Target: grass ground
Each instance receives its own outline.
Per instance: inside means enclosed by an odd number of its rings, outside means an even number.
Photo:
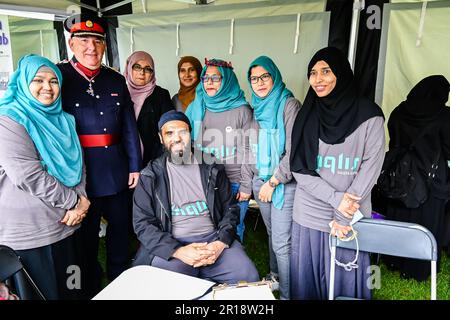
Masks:
[[[373,299],[380,300],[425,300],[430,299],[430,280],[423,282],[418,282],[414,280],[409,280],[401,279],[399,272],[395,272],[388,270],[384,264],[380,262],[381,284],[380,289],[373,290]],[[260,216],[258,220],[259,213],[256,209],[250,208],[246,218],[246,229],[244,241],[244,246],[247,253],[255,264],[262,279],[269,271],[269,260],[267,236],[263,221]],[[450,300],[450,258],[445,254],[442,255],[441,270],[438,274],[437,296],[439,300]],[[100,244],[99,259],[104,269],[105,264],[105,249],[104,238],[102,238]],[[130,256],[132,256],[136,250],[137,246],[137,240],[133,238],[130,245]],[[107,280],[103,279],[103,285],[107,286]]]

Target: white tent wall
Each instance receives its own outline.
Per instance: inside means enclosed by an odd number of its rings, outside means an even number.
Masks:
[[[427,5],[424,17],[423,33],[420,45],[416,46],[419,33],[419,27],[423,3],[405,3],[385,4],[384,12],[376,93],[376,101],[382,108],[387,120],[394,108],[404,99],[415,84],[425,77],[434,74],[442,74],[450,80],[450,65],[449,61],[450,43],[450,1],[430,1]]]
[[[234,15],[229,13],[227,7],[227,17],[231,18],[224,20],[223,12],[215,12],[216,16],[208,15],[209,21],[180,23],[179,32],[179,51],[177,57],[177,40],[176,23],[165,15],[148,17],[151,24],[162,23],[161,25],[146,25],[143,15],[137,21],[128,16],[119,17],[119,27],[117,33],[121,69],[123,69],[127,58],[133,51],[142,50],[149,52],[154,57],[157,82],[160,86],[168,89],[172,96],[178,91],[179,85],[176,66],[181,56],[188,55],[193,55],[199,58],[203,64],[205,57],[209,58],[216,57],[232,62],[240,84],[249,99],[250,91],[246,74],[248,66],[253,59],[262,54],[270,56],[278,65],[287,85],[298,99],[303,100],[308,86],[306,75],[307,63],[316,50],[327,45],[328,40],[329,18],[329,12],[303,13],[300,18],[298,44],[298,51],[294,54],[295,39],[297,24],[297,14],[302,8],[297,7],[295,11],[288,15],[243,18],[235,19],[234,24],[232,55],[230,53],[231,19]],[[199,14],[196,10],[184,16],[184,21],[195,21],[195,16]],[[242,13],[237,6],[234,10],[235,14]],[[131,28],[131,22],[139,26]],[[322,3],[316,2],[320,6],[323,11]],[[171,22],[163,25],[162,21]],[[206,20],[204,14],[201,19]],[[309,1],[310,5],[314,2]]]
[[[57,36],[56,31],[53,26],[53,22],[51,21],[32,19],[12,18],[10,21],[11,44],[14,69],[17,67],[17,62],[23,55],[30,54],[36,54],[45,56],[53,62],[57,62],[60,60],[58,46]]]

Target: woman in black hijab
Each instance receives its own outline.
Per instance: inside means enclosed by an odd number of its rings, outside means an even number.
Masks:
[[[371,217],[371,203],[370,192],[380,172],[384,157],[384,119],[382,111],[375,103],[359,96],[355,84],[352,70],[346,56],[336,48],[328,47],[318,51],[309,63],[307,75],[311,86],[295,122],[292,135],[292,147],[290,166],[297,183],[294,205],[292,235],[291,276],[291,295],[293,299],[326,299],[328,294],[330,253],[328,245],[330,233],[343,238],[351,234],[350,223],[354,214],[359,210],[365,217]],[[352,250],[338,249],[337,259],[346,264],[349,271],[341,267],[336,266],[335,294],[367,299],[371,297],[370,288],[366,287],[367,268],[370,264],[368,254],[360,251],[358,260],[354,263],[348,263],[355,259],[356,252]]]
[[[446,204],[450,197],[449,169],[447,163],[450,158],[450,111],[445,105],[449,96],[450,84],[443,75],[434,75],[422,79],[409,93],[406,100],[400,103],[392,112],[389,118],[388,127],[390,138],[389,149],[407,147],[414,142],[416,154],[419,160],[421,170],[425,179],[436,159],[438,165],[436,174],[431,184],[427,200],[417,208],[407,208],[402,203],[383,199],[386,204],[386,214],[389,219],[400,221],[417,223],[424,226],[432,232],[437,240],[439,257],[442,247],[448,245],[450,236],[449,219],[446,215]],[[429,262],[415,260],[386,257],[383,259],[391,268],[400,270],[402,277],[407,278],[413,278],[419,281],[424,281],[430,276]]]

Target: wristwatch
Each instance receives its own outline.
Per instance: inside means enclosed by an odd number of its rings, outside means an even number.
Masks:
[[[268,182],[270,187],[275,188],[278,186],[273,182],[272,181],[270,178]]]

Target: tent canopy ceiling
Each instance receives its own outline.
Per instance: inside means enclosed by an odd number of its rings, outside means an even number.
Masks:
[[[32,0],[5,0],[0,5],[0,9],[4,9],[13,10],[55,14],[61,16],[67,16],[78,11],[80,7],[96,11],[95,1],[92,1],[93,5],[82,4],[80,0],[42,0],[38,1]],[[107,6],[102,6],[102,1],[100,0],[100,11],[103,12],[110,9],[114,6],[119,6],[123,4],[127,4],[132,3],[133,13],[142,13],[160,11],[176,10],[189,8],[196,5],[194,0],[123,0],[109,1]],[[206,0],[207,5],[223,5],[243,3],[268,2],[285,2],[282,0],[275,1],[261,0]]]
[[[61,16],[67,16],[71,14],[81,6],[92,10],[96,10],[95,5],[89,5],[81,4],[81,0],[42,0],[38,1],[32,0],[4,0],[0,5],[0,9],[5,9],[36,12],[55,14]],[[185,9],[195,6],[195,0],[118,0],[109,2],[107,7],[101,7],[100,11],[104,11],[112,6],[116,5],[132,3],[133,13],[146,13],[160,11],[167,11]],[[280,4],[286,0],[206,0],[208,6],[217,6],[235,4],[264,2],[269,5]],[[391,2],[422,2],[425,0],[391,0]],[[100,5],[103,2],[100,0]]]
[[[70,14],[73,10],[77,10],[79,8],[80,2],[79,0],[60,0],[56,1],[52,0],[42,0],[38,1],[28,0],[5,0],[0,5],[0,9],[5,9],[21,11],[25,11],[43,13],[50,13],[62,15],[66,15]]]
[[[192,6],[188,8],[173,10],[165,10],[143,14],[123,15],[119,17],[119,26],[131,28],[138,27],[143,27],[151,25],[176,25],[176,23],[194,23],[196,24],[208,21],[219,21],[235,19],[243,19],[261,17],[301,14],[317,12],[323,12],[325,8],[325,0],[302,0],[302,2],[295,0],[271,1],[236,2],[228,1],[223,0],[222,5],[206,6],[202,7],[196,6]]]

